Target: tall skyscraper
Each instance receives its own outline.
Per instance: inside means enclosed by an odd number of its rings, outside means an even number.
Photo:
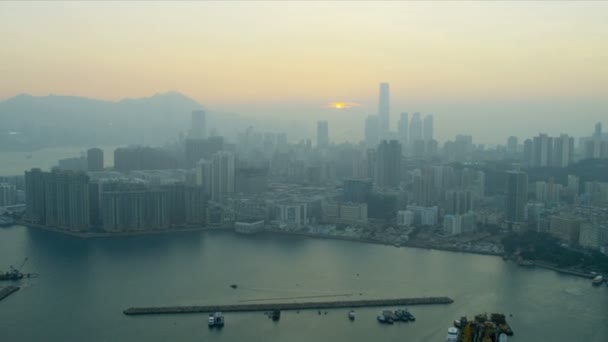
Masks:
[[[318,121],[317,124],[317,147],[320,148],[325,148],[329,146],[329,139],[328,122],[326,121]]]
[[[524,141],[523,148],[523,160],[524,164],[528,166],[532,166],[533,162],[533,142],[531,139],[527,139]]]
[[[417,112],[415,113],[414,113],[411,119],[409,127],[409,142],[412,146],[414,142],[423,139],[422,132],[422,121],[420,115],[421,114]]]
[[[505,218],[508,224],[521,223],[525,221],[525,208],[528,197],[528,177],[526,173],[519,171],[508,171],[506,174],[507,178],[506,185],[506,209]]]
[[[201,160],[197,165],[197,169],[196,184],[202,186],[206,195],[212,200],[218,202],[222,202],[226,199],[228,195],[234,193],[235,189],[235,174],[234,155],[229,152],[222,151],[214,154],[211,160]]]
[[[518,142],[518,138],[515,136],[510,136],[507,140],[507,151],[509,154],[513,154],[517,153]]]
[[[553,139],[546,134],[539,134],[538,136],[533,138],[533,151],[532,166],[537,167],[547,167],[552,165],[553,147]]]
[[[600,122],[595,123],[594,138],[601,138],[602,136],[602,123]]]
[[[92,148],[87,151],[87,169],[89,172],[102,171],[104,167],[104,157],[103,150],[102,150],[98,148]]]
[[[403,112],[405,113],[401,113],[399,122],[398,123],[398,131],[399,141],[402,145],[402,149],[405,150],[405,148],[408,143],[409,129],[409,117],[408,113]]]
[[[429,114],[424,117],[423,126],[423,140],[428,141],[433,140],[434,134],[434,124],[433,115]]]
[[[365,130],[364,128],[366,146],[369,148],[376,148],[379,142],[380,137],[379,132],[379,117],[376,115],[371,115],[366,118],[365,123]]]
[[[574,154],[574,138],[570,137],[566,134],[561,134],[560,137],[553,138],[554,145],[553,147],[552,166],[561,168],[566,167],[573,162]]]
[[[192,116],[190,136],[191,139],[202,139],[206,137],[206,113],[202,110],[192,110]]]
[[[397,140],[390,140],[392,141],[383,140],[378,147],[376,155],[377,156],[376,163],[376,181],[379,187],[398,187],[400,183],[401,173],[401,146]]]
[[[380,138],[385,139],[390,129],[390,106],[389,87],[389,83],[380,83],[379,92],[379,105],[378,112],[379,120]]]

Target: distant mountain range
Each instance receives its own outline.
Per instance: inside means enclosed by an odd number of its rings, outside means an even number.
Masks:
[[[131,144],[146,144],[157,145],[176,140],[181,132],[188,133],[192,110],[205,108],[192,98],[177,92],[167,92],[149,97],[136,99],[126,99],[116,102],[79,97],[50,95],[44,96],[19,95],[0,102],[0,150],[32,150],[46,147],[63,146],[93,146]],[[245,123],[235,114],[207,113],[207,122],[217,129],[228,128],[237,129]]]

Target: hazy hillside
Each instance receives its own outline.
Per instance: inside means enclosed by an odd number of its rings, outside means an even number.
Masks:
[[[126,99],[116,102],[77,97],[52,95],[40,97],[21,95],[0,102],[0,149],[11,150],[33,149],[49,146],[120,144],[136,143],[141,144],[160,144],[176,138],[180,131],[186,131],[190,123],[191,110],[203,108],[200,104],[185,95],[175,92],[168,92],[150,97],[137,99]],[[210,113],[210,120],[213,120],[214,114]]]

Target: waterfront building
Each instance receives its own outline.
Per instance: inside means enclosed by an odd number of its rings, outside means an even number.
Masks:
[[[300,228],[301,227],[309,224],[308,209],[308,205],[306,202],[292,201],[285,201],[276,205],[276,219],[281,226],[296,228]]]
[[[408,210],[399,210],[398,212],[397,210],[396,224],[399,226],[412,226],[414,223],[414,214],[412,211]]]
[[[579,246],[580,228],[582,221],[579,217],[563,214],[565,215],[554,215],[549,218],[549,233],[553,236],[565,243],[571,246]]]
[[[437,225],[438,219],[438,206],[433,206],[429,207],[413,205],[408,205],[406,209],[414,213],[414,222],[416,225],[427,226],[433,226]]]
[[[473,210],[473,196],[471,190],[449,190],[445,192],[444,209],[446,214],[461,215]]]
[[[361,224],[366,224],[368,219],[367,212],[367,203],[361,203],[343,202],[335,201],[325,201],[323,204],[323,217],[324,221],[330,223],[356,225]]]
[[[17,204],[17,190],[15,185],[14,184],[4,183],[0,183],[0,207],[4,206],[8,206]]]

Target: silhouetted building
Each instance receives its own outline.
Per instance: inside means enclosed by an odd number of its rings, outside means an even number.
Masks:
[[[194,139],[202,139],[206,138],[206,113],[202,110],[192,110],[191,125],[191,129],[190,133],[189,138]]]
[[[102,171],[104,168],[104,155],[103,150],[102,150],[98,148],[92,148],[87,151],[87,170],[90,172]]]
[[[518,140],[516,136],[510,136],[507,140],[507,153],[512,154],[517,154]]]
[[[421,114],[417,112],[412,115],[412,116],[409,127],[409,142],[411,146],[415,142],[421,140],[423,140],[423,128],[422,121],[420,115]]]
[[[528,197],[528,177],[526,173],[519,171],[510,171],[506,173],[507,178],[506,183],[506,213],[505,217],[508,224],[519,223],[525,222],[525,208]]]
[[[368,179],[345,179],[343,185],[343,202],[363,203],[368,201],[369,197],[372,192],[372,182]]]
[[[328,123],[327,121],[318,121],[317,124],[317,147],[320,148],[324,148],[328,147],[330,142],[329,138]]]
[[[398,132],[399,142],[401,143],[402,147],[402,152],[405,152],[406,148],[407,145],[408,147],[409,125],[409,117],[408,113],[401,113],[399,122],[398,123]]]
[[[365,135],[365,143],[368,148],[376,148],[379,142],[380,138],[380,134],[379,117],[375,115],[371,115],[366,118],[364,131]]]
[[[210,160],[201,160],[197,166],[197,184],[203,186],[207,195],[214,201],[219,202],[225,201],[227,197],[235,192],[235,160],[233,152],[220,151],[215,153]]]
[[[187,166],[189,167],[193,167],[202,159],[210,159],[214,153],[218,152],[223,150],[224,146],[224,141],[223,137],[219,136],[213,136],[207,139],[187,139],[185,143],[185,150]]]
[[[434,134],[434,124],[433,115],[428,114],[424,117],[423,126],[423,140],[428,141],[433,140]]]
[[[380,83],[379,90],[379,102],[378,113],[379,123],[380,139],[386,139],[390,128],[390,104],[389,83]]]
[[[382,187],[398,187],[400,183],[401,171],[401,146],[397,140],[390,140],[392,141],[383,140],[378,147],[376,155],[376,183]]]
[[[8,206],[13,205],[17,203],[17,192],[16,187],[14,184],[4,183],[0,183],[0,206]]]
[[[248,167],[237,167],[235,174],[235,193],[252,194],[259,194],[267,191],[268,187],[268,168]]]
[[[56,170],[49,172],[43,172],[39,169],[34,169],[25,172],[26,177],[26,218],[33,223],[55,227],[61,229],[76,231],[85,231],[91,228],[91,220],[89,186],[89,178],[84,172],[79,172]]]
[[[159,148],[145,147],[136,146],[136,147],[117,148],[114,152],[114,169],[118,171],[125,172],[136,170],[146,170],[169,169],[173,169],[177,167],[177,161],[169,153],[169,152]]]

